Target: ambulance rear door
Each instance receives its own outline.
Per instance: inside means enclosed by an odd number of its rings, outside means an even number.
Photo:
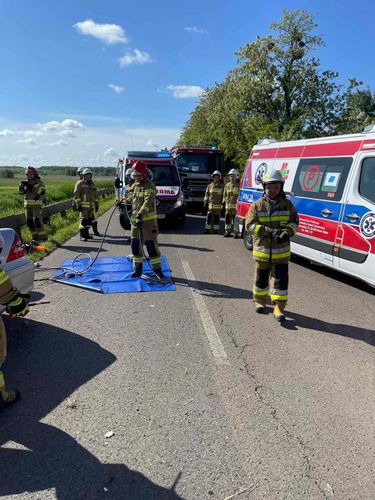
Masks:
[[[352,170],[345,197],[345,202],[335,248],[335,252],[338,256],[340,270],[357,277],[375,286],[375,152],[361,152],[358,156],[355,166]]]

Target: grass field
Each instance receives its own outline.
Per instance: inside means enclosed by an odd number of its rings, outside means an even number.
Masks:
[[[26,180],[25,176],[18,176],[12,179],[0,178],[0,218],[6,216],[23,212],[23,196],[18,194],[18,186],[21,180]],[[48,175],[41,177],[44,183],[46,188],[45,204],[47,205],[72,198],[74,186],[77,178],[65,176],[53,175]],[[98,189],[113,187],[113,180],[106,177],[98,178],[93,179]]]
[[[51,252],[78,232],[78,227],[79,213],[72,210],[67,210],[65,219],[59,213],[50,217],[49,223],[46,227],[48,234],[48,240],[42,244],[46,247],[46,252],[40,253],[35,252],[28,255],[34,261],[40,260],[43,256]],[[25,180],[25,176],[22,176],[11,179],[0,178],[0,218],[6,216],[23,212],[23,196],[18,194],[18,185],[21,180]],[[77,179],[64,176],[53,175],[43,176],[43,181],[46,188],[45,204],[47,205],[72,198],[74,186]],[[100,215],[114,206],[114,195],[99,199],[100,207],[96,215]],[[113,180],[107,177],[95,178],[95,183],[98,190],[113,187]],[[27,227],[23,226],[21,229],[21,235],[23,243],[27,243],[32,240],[31,235]],[[104,230],[99,227],[99,230]]]

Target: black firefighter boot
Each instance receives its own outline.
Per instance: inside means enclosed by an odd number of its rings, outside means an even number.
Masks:
[[[16,391],[7,391],[5,385],[5,383],[2,371],[0,370],[0,410],[8,406],[9,406],[15,402],[19,399],[20,399],[20,395],[19,391],[15,390]]]
[[[161,268],[157,268],[153,269],[154,273],[158,276],[159,279],[164,279],[165,277],[164,273],[163,273]]]
[[[131,273],[131,278],[138,278],[142,276],[143,270],[143,264],[138,264],[140,265],[135,266],[132,275]]]
[[[97,225],[97,221],[93,221],[91,225],[92,225],[94,235],[99,237],[103,236],[99,233]]]
[[[80,241],[87,241],[87,238],[85,228],[80,228]]]

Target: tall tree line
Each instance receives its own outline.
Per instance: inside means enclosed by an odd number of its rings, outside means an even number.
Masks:
[[[281,20],[270,24],[272,34],[262,37],[258,36],[256,40],[245,45],[236,53],[238,65],[228,73],[224,81],[206,89],[188,120],[179,138],[178,145],[203,145],[214,144],[224,149],[227,158],[239,166],[243,165],[253,145],[261,138],[272,137],[278,140],[288,140],[358,132],[375,120],[375,94],[354,78],[350,79],[346,85],[338,83],[338,72],[322,69],[318,58],[312,52],[325,45],[322,37],[315,34],[317,26],[312,16],[304,8],[292,11],[284,10]]]

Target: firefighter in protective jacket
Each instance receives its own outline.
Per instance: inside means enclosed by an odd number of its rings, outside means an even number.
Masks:
[[[132,206],[131,215],[131,246],[133,258],[133,270],[132,277],[142,277],[144,256],[143,258],[142,245],[145,244],[147,251],[150,265],[157,276],[162,279],[164,275],[161,268],[161,255],[158,244],[158,229],[156,209],[156,195],[157,191],[155,186],[148,178],[148,171],[146,165],[143,161],[136,161],[131,168],[131,177],[134,182],[126,191],[126,202],[131,202]]]
[[[265,174],[262,180],[264,192],[263,197],[253,203],[246,216],[245,229],[253,235],[253,257],[255,265],[255,277],[253,289],[253,296],[256,307],[256,312],[261,313],[265,311],[269,289],[269,281],[272,277],[270,297],[275,306],[273,313],[277,321],[285,320],[284,311],[288,298],[288,262],[290,258],[290,239],[296,233],[298,226],[298,216],[294,205],[287,199],[283,189],[284,181],[279,171],[273,170]]]
[[[21,297],[19,291],[15,288],[10,279],[0,266],[0,304],[6,306],[6,309],[10,317],[20,316],[24,316],[30,311],[23,297]],[[7,390],[6,387],[2,367],[6,357],[6,336],[4,323],[0,314],[0,410],[16,401],[20,396],[18,391]],[[1,251],[3,243],[1,236],[0,237],[0,251]]]
[[[238,173],[236,169],[231,169],[228,174],[230,181],[225,184],[224,191],[225,215],[225,232],[224,237],[231,237],[232,235],[234,223],[234,218],[236,214],[236,208],[239,192],[239,188],[240,186]],[[238,238],[238,234],[236,232],[233,238]]]
[[[87,239],[93,239],[91,235],[89,235],[89,227],[92,226],[96,235],[100,236],[97,227],[97,222],[95,219],[95,210],[99,209],[98,197],[96,187],[92,180],[92,170],[88,168],[85,168],[82,173],[84,179],[77,182],[74,189],[73,200],[73,207],[80,212],[80,223],[79,225],[81,241],[87,241]]]
[[[21,181],[18,192],[24,196],[24,204],[26,220],[27,225],[31,233],[33,240],[38,241],[47,239],[47,233],[43,224],[42,209],[44,196],[46,191],[44,185],[39,176],[37,171],[34,167],[28,166],[25,172],[27,177],[27,181]]]
[[[220,217],[223,201],[223,194],[224,188],[220,172],[216,170],[212,175],[212,182],[208,185],[205,193],[204,202],[204,206],[208,206],[208,209],[204,231],[205,235],[211,232],[218,234],[220,230]]]

